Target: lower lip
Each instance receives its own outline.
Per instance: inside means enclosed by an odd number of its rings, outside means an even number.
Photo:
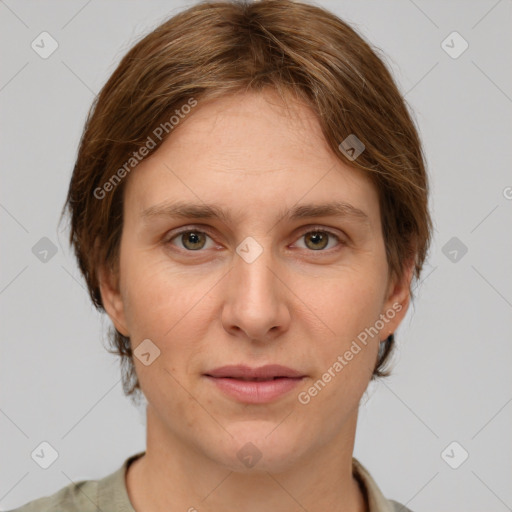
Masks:
[[[211,381],[223,392],[241,402],[253,404],[268,403],[284,395],[289,392],[299,384],[303,379],[302,377],[296,378],[281,378],[265,381],[249,381],[239,380],[232,378],[218,378],[206,376]]]

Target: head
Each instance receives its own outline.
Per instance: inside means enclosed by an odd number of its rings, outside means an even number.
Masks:
[[[122,359],[124,392],[133,398],[141,389],[166,426],[182,439],[201,439],[220,461],[224,455],[222,443],[212,447],[216,423],[195,421],[205,414],[202,403],[240,444],[262,438],[282,415],[283,406],[297,409],[298,421],[265,441],[268,454],[296,449],[296,439],[306,439],[304,451],[314,446],[320,434],[331,439],[353,413],[370,380],[387,375],[396,331],[409,306],[413,280],[419,278],[430,240],[431,223],[428,211],[428,184],[420,141],[406,104],[377,51],[343,21],[319,7],[285,0],[201,3],[169,19],[135,45],[123,59],[92,105],[80,145],[66,203],[71,219],[71,240],[94,306],[110,315],[113,351]],[[306,376],[299,390],[265,407],[234,402],[211,388],[205,377],[211,369],[228,364],[262,365],[274,362],[295,368]],[[151,365],[133,355],[144,340],[150,340]],[[337,206],[336,212],[312,208],[321,205]]]

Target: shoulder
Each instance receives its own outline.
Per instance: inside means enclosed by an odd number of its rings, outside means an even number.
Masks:
[[[362,465],[360,461],[353,457],[353,474],[359,482],[367,501],[369,512],[414,512],[397,501],[386,498],[379,487],[366,467]]]
[[[29,502],[9,512],[96,512],[100,511],[109,512],[135,512],[129,499],[125,483],[126,470],[133,461],[142,456],[146,452],[140,452],[127,458],[116,471],[98,480],[82,480],[69,484],[53,494]]]
[[[393,500],[389,500],[390,503],[393,507],[393,512],[413,512],[408,508],[400,503]]]
[[[22,506],[9,512],[97,512],[98,480],[88,480],[70,484],[49,496],[39,498],[29,502]]]

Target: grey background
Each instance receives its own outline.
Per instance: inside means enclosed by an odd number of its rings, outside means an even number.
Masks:
[[[368,468],[385,494],[406,504],[416,512],[456,510],[498,512],[512,509],[512,437],[511,337],[512,277],[510,270],[512,189],[511,156],[511,1],[323,1],[318,2],[349,22],[377,47],[381,48],[415,116],[424,143],[432,184],[431,204],[436,228],[433,246],[414,304],[398,334],[399,344],[393,377],[370,386],[361,407],[355,455]],[[108,320],[93,310],[67,243],[66,223],[58,223],[86,114],[94,97],[134,41],[191,2],[103,1],[38,2],[0,1],[0,46],[1,171],[0,210],[1,248],[0,299],[1,314],[0,405],[0,510],[8,510],[40,496],[51,494],[72,481],[102,477],[118,468],[126,457],[145,448],[145,428],[143,414],[123,396],[117,359],[103,348]],[[30,454],[44,440],[57,449],[59,457],[47,470],[39,468]],[[30,46],[42,31],[48,31],[60,46],[48,59],[42,59]],[[469,43],[469,48],[455,60],[446,53],[440,43],[455,30]],[[454,440],[470,454],[458,469],[451,469],[440,454]],[[43,236],[51,240],[58,252],[44,263],[31,250]],[[453,247],[445,245],[456,236],[468,251],[454,262]]]

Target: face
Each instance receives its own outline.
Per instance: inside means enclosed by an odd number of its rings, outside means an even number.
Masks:
[[[246,454],[257,456],[259,469],[277,471],[326,448],[352,444],[359,402],[374,369],[379,342],[396,329],[407,309],[410,271],[401,282],[389,278],[377,191],[365,174],[342,163],[326,144],[314,114],[304,104],[292,103],[288,112],[274,92],[239,94],[200,103],[158,150],[140,164],[127,179],[124,200],[124,221],[120,251],[119,277],[102,274],[101,290],[106,310],[119,331],[131,339],[132,348],[147,355],[134,358],[137,374],[152,415],[147,427],[161,430],[166,438],[228,468],[243,472]]]

